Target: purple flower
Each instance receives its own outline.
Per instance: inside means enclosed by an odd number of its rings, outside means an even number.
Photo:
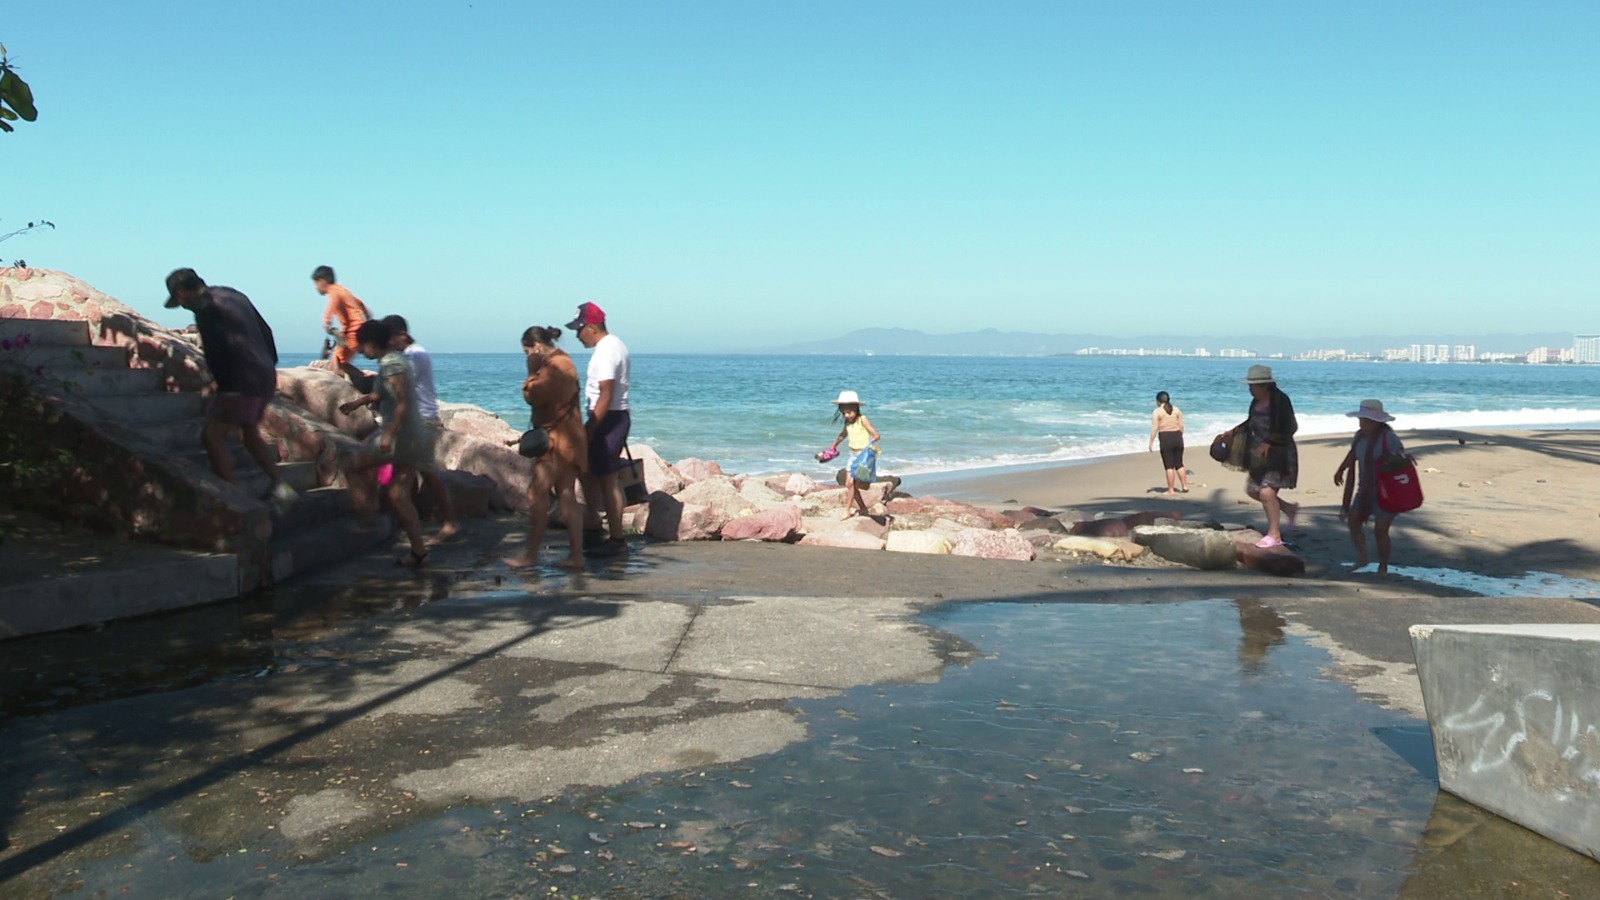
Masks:
[[[9,351],[13,348],[13,342],[9,339],[0,339],[0,350]]]

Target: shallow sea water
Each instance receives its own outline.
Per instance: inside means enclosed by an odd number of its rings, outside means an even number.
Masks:
[[[979,653],[947,669],[938,683],[865,687],[799,705],[811,737],[776,754],[738,764],[665,774],[609,789],[527,805],[469,802],[317,860],[297,860],[283,848],[261,847],[191,859],[117,858],[76,871],[78,888],[160,890],[161,896],[358,896],[887,897],[1490,897],[1515,884],[1551,895],[1599,869],[1561,847],[1437,793],[1425,723],[1378,707],[1320,673],[1326,653],[1282,632],[1284,620],[1259,603],[1216,601],[1166,605],[983,604],[948,607],[925,617],[926,624],[967,640]]]

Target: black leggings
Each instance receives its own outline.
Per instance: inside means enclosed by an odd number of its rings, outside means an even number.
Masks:
[[[1157,436],[1164,469],[1180,469],[1184,468],[1183,459],[1184,444],[1182,432],[1176,431],[1159,432]]]

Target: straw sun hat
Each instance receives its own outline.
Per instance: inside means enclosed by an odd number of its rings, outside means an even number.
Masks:
[[[1270,366],[1257,364],[1249,367],[1246,378],[1243,380],[1248,384],[1269,384],[1276,383]]]
[[[1379,422],[1388,422],[1393,421],[1394,417],[1386,413],[1382,401],[1377,399],[1367,399],[1361,401],[1357,410],[1346,413],[1347,416],[1368,419]]]

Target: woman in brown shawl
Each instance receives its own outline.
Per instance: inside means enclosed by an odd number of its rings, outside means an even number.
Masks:
[[[558,327],[529,327],[521,338],[529,372],[522,386],[523,397],[532,409],[532,425],[545,428],[549,435],[549,449],[535,461],[529,499],[530,530],[528,548],[521,554],[505,561],[513,567],[531,566],[538,562],[539,550],[549,519],[550,494],[555,491],[569,536],[570,548],[567,558],[554,564],[559,568],[580,569],[584,566],[582,523],[575,492],[576,478],[586,469],[587,443],[580,410],[581,387],[575,365],[569,355],[553,345],[563,332]]]

